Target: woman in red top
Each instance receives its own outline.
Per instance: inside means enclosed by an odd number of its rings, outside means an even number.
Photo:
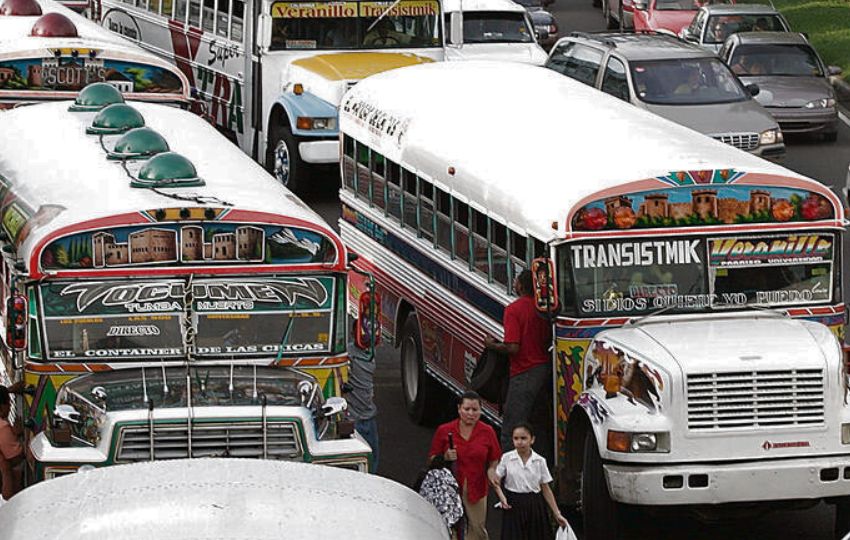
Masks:
[[[465,512],[468,540],[488,540],[488,535],[485,527],[487,506],[488,480],[495,479],[495,468],[501,456],[500,444],[492,427],[480,421],[481,413],[481,398],[476,392],[468,391],[461,396],[458,406],[458,419],[443,424],[438,427],[432,440],[429,459],[441,454],[447,462],[454,462],[452,469],[461,489]]]

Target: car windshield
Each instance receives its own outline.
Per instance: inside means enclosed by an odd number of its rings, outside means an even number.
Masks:
[[[735,33],[746,32],[761,32],[774,31],[779,32],[788,30],[778,15],[774,14],[737,14],[733,15],[716,15],[709,18],[704,42],[711,44],[723,44],[727,37]]]
[[[766,44],[762,45],[741,45],[735,49],[730,59],[729,64],[734,72],[739,75],[769,75],[774,76],[823,77],[824,74],[815,52],[810,46],[801,44]]]
[[[750,98],[744,89],[726,65],[716,58],[698,58],[696,59],[683,59],[631,62],[631,72],[636,95],[643,101],[650,104],[669,105],[696,105],[737,102]]]
[[[316,49],[321,50],[419,48],[441,46],[442,39],[439,21],[440,5],[437,0],[402,0],[397,2],[341,2],[335,3],[291,2],[275,2],[272,6],[272,25],[270,50]]]
[[[706,2],[702,2],[698,0],[656,0],[655,9],[661,11],[695,11],[704,5],[715,4],[727,4],[731,3],[731,0],[714,0]]]
[[[529,43],[534,40],[532,32],[526,20],[524,12],[485,11],[463,12],[463,38],[465,44],[478,43]]]

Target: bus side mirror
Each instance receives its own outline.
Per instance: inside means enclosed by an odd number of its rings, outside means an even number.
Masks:
[[[374,348],[380,343],[381,335],[381,310],[380,295],[376,292],[367,291],[361,294],[358,305],[358,316],[355,322],[355,345],[362,350],[368,350],[374,354]]]
[[[456,46],[462,46],[463,42],[463,15],[462,11],[452,12],[450,16],[450,44]]]
[[[27,325],[27,299],[22,295],[18,294],[14,294],[7,299],[6,310],[6,343],[8,347],[14,350],[20,350],[26,348],[27,343],[26,339]]]
[[[538,258],[533,260],[531,268],[533,278],[535,304],[538,311],[548,314],[556,311],[558,307],[558,297],[553,278],[554,274],[554,268],[552,260],[547,258]]]

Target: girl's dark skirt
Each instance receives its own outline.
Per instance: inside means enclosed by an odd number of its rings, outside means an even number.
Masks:
[[[512,509],[503,511],[501,540],[552,540],[554,535],[545,501],[541,493],[518,493],[505,489],[504,493]]]

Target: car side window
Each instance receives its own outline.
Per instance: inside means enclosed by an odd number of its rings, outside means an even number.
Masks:
[[[630,99],[629,89],[625,66],[619,59],[613,57],[608,60],[604,74],[601,89],[604,92],[628,102]]]
[[[547,61],[546,67],[591,86],[595,86],[595,81],[601,65],[603,55],[601,51],[572,42],[567,42],[558,46],[552,53]]]

